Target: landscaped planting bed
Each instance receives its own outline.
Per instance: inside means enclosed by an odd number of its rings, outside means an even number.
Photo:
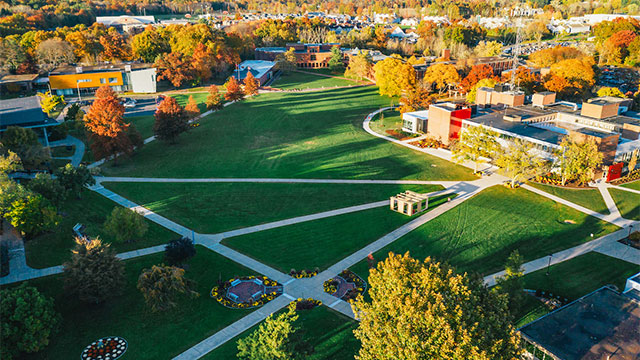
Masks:
[[[475,180],[466,168],[372,136],[364,131],[362,124],[367,114],[381,107],[389,105],[389,99],[378,95],[375,86],[304,93],[282,93],[262,94],[232,105],[201,120],[201,125],[180,136],[176,144],[168,145],[160,141],[151,142],[129,159],[121,159],[115,167],[110,162],[102,167],[104,175],[195,178],[212,177],[233,177],[374,179]]]
[[[168,311],[154,313],[146,306],[143,296],[136,287],[138,278],[142,270],[164,262],[163,253],[156,254],[126,261],[125,271],[126,283],[122,290],[122,294],[99,305],[82,303],[74,296],[67,294],[64,289],[62,276],[54,276],[28,281],[29,285],[37,287],[39,291],[55,299],[55,307],[62,317],[59,331],[50,339],[50,343],[45,350],[26,357],[26,359],[78,359],[84,348],[89,344],[109,334],[124,338],[129,343],[125,358],[139,360],[172,358],[200,341],[250,313],[249,309],[229,309],[221,306],[208,296],[212,283],[216,283],[219,278],[230,278],[237,274],[252,274],[253,272],[201,246],[197,246],[197,254],[188,262],[185,276],[196,283],[195,290],[201,295],[197,298],[183,297],[177,301],[177,307]]]

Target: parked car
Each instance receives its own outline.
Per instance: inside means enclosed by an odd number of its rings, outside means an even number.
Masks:
[[[123,106],[126,108],[135,108],[136,104],[136,102],[132,100],[131,100],[123,102]]]

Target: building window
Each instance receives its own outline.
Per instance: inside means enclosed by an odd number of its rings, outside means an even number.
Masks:
[[[102,84],[106,84],[106,80],[108,79],[102,78],[100,80],[101,85]]]
[[[116,83],[118,82],[117,78],[109,78],[109,83],[111,84]]]
[[[310,58],[310,60],[315,61],[316,59],[316,55],[311,55]]]

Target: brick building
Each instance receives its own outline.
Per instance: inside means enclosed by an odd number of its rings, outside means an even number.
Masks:
[[[339,48],[340,44],[336,43],[315,44],[289,43],[284,47],[271,47],[255,48],[255,58],[258,60],[275,60],[277,56],[293,48],[296,59],[297,66],[300,68],[325,68],[327,67],[332,54],[331,53],[332,48],[337,47]]]

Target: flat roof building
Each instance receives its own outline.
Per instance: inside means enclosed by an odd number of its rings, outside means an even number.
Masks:
[[[90,94],[102,86],[108,85],[115,91],[119,92],[126,91],[131,91],[135,93],[156,93],[156,69],[151,64],[135,63],[131,64],[113,64],[90,66],[69,66],[56,69],[50,73],[49,78],[50,88],[59,95],[69,95],[81,93],[86,94]]]
[[[558,360],[635,360],[640,358],[640,337],[638,332],[640,328],[640,303],[629,291],[622,294],[608,287],[603,287],[518,329],[526,345],[525,349],[532,355],[539,359],[547,358]]]

